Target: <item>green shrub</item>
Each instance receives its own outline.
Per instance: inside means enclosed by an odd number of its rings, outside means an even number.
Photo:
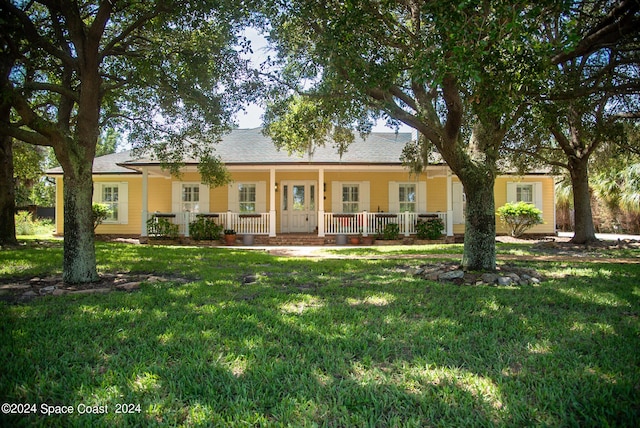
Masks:
[[[399,230],[399,225],[395,223],[390,223],[385,226],[383,231],[377,234],[376,238],[386,240],[395,240],[399,238],[400,231]]]
[[[195,240],[219,240],[223,230],[223,226],[217,224],[214,220],[203,217],[199,217],[194,221],[189,224],[189,228],[190,236]]]
[[[418,239],[425,239],[432,240],[439,239],[442,235],[444,231],[445,227],[443,221],[438,216],[433,218],[421,219],[416,223],[416,231]]]
[[[111,209],[108,205],[99,203],[94,203],[92,206],[92,214],[94,231],[104,220],[108,218],[111,213]]]
[[[178,225],[171,222],[165,218],[151,217],[147,222],[147,227],[148,235],[153,238],[170,239],[175,239],[178,237],[179,229]]]
[[[508,203],[497,209],[497,214],[509,230],[510,235],[514,237],[520,237],[528,230],[534,226],[543,223],[542,216],[542,212],[534,206],[525,202],[518,202],[516,203]]]

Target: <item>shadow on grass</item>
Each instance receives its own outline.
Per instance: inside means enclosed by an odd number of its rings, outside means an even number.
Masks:
[[[93,404],[110,406],[108,415],[11,417],[8,422],[16,424],[112,425],[239,425],[414,426],[437,425],[632,425],[640,416],[639,322],[640,296],[638,266],[584,265],[567,280],[552,280],[539,287],[506,288],[466,287],[422,281],[395,272],[395,261],[307,261],[279,259],[258,254],[241,260],[225,253],[189,249],[181,255],[164,254],[165,269],[180,269],[181,273],[196,274],[203,280],[182,286],[170,283],[145,285],[139,293],[42,300],[29,305],[1,308],[0,395],[10,402],[31,402],[64,405]],[[134,254],[103,256],[105,265],[136,256],[131,270],[157,263],[144,249]],[[114,413],[117,403],[140,403],[141,412],[128,415]]]

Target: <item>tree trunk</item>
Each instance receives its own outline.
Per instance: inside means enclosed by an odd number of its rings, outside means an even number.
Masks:
[[[12,147],[13,141],[11,137],[3,134],[0,138],[0,245],[17,245],[15,225],[15,195],[13,159]],[[0,113],[4,116],[4,107]]]
[[[574,157],[569,160],[569,168],[571,177],[574,201],[575,219],[575,232],[571,242],[578,244],[583,244],[596,241],[595,232],[593,221],[588,175],[588,158],[583,159]]]
[[[464,244],[462,265],[464,270],[471,271],[494,271],[496,267],[496,255],[495,238],[496,234],[494,190],[495,177],[492,173],[476,174],[465,177],[459,177],[463,184],[466,197],[466,210]]]
[[[17,244],[15,225],[15,191],[13,157],[13,138],[7,135],[0,135],[0,245],[13,245]],[[8,55],[2,55],[0,63],[0,93],[5,94],[9,84],[8,78],[13,62]],[[3,96],[0,102],[0,122],[9,123],[11,112],[11,106]]]
[[[92,197],[93,187],[90,163],[88,168],[82,168],[75,176],[65,173],[64,180],[64,245],[63,278],[66,283],[80,283],[93,282],[99,279],[97,272],[94,239],[94,232],[92,218]]]

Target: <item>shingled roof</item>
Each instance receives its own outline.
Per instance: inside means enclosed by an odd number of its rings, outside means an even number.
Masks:
[[[262,127],[252,129],[237,129],[223,136],[221,141],[215,145],[215,152],[227,165],[291,164],[302,163],[312,163],[323,164],[338,163],[345,164],[349,163],[360,164],[400,164],[400,158],[404,145],[411,140],[411,133],[371,133],[364,140],[357,135],[354,142],[348,147],[347,152],[340,157],[335,147],[330,144],[315,149],[312,155],[306,154],[302,155],[295,153],[289,155],[286,150],[278,150],[269,137],[262,134]],[[149,158],[142,158],[125,162],[130,165],[145,165],[159,163]],[[194,159],[187,159],[186,164],[198,162]]]
[[[221,141],[215,145],[215,153],[228,165],[334,164],[401,165],[400,157],[405,144],[411,141],[412,137],[411,133],[377,132],[371,133],[364,140],[356,134],[354,142],[350,145],[345,153],[340,157],[336,148],[330,144],[315,149],[312,155],[307,154],[301,155],[294,153],[289,155],[286,150],[278,150],[269,137],[262,134],[262,127],[251,129],[236,129],[223,136]],[[134,169],[139,166],[160,164],[151,157],[134,158],[131,151],[124,151],[119,153],[107,155],[95,158],[93,168],[94,174],[123,174],[140,173]],[[62,174],[62,169],[58,167],[48,171],[49,175]],[[185,159],[185,164],[197,164],[197,159]]]

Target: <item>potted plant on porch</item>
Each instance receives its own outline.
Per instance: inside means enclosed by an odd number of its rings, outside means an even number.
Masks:
[[[234,245],[236,241],[236,231],[233,229],[225,229],[224,232],[224,238],[226,245]]]

